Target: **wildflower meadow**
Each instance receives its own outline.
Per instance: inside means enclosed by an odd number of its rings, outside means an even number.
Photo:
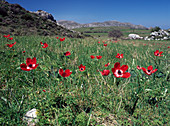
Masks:
[[[60,36],[51,37],[35,36],[23,36],[1,35],[0,40],[1,44],[0,49],[0,56],[1,60],[0,65],[0,125],[27,125],[27,122],[23,118],[27,111],[36,108],[37,120],[36,125],[49,125],[66,126],[70,125],[77,126],[92,126],[96,125],[100,126],[105,125],[109,126],[114,125],[131,125],[138,126],[142,125],[146,126],[155,125],[169,125],[169,89],[170,79],[169,70],[170,61],[169,57],[170,51],[170,41],[166,40],[162,41],[128,40],[120,40],[116,41],[111,39],[105,38],[96,39],[88,38],[83,39],[71,38]]]

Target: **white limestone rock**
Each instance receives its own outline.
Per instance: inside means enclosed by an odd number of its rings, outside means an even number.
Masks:
[[[143,37],[138,36],[140,35],[134,34],[129,34],[128,37],[130,39],[143,39]]]
[[[151,34],[150,32],[150,35],[145,37],[144,40],[166,40],[170,39],[170,35],[167,31],[160,29],[162,30],[152,32]]]
[[[23,118],[23,120],[27,122],[28,124],[28,126],[36,126],[34,125],[38,122],[37,115],[37,110],[34,108],[32,109],[25,114]]]
[[[56,21],[53,16],[53,15],[47,12],[42,10],[39,10],[35,12],[31,12],[34,13],[40,16],[50,20],[56,22]]]

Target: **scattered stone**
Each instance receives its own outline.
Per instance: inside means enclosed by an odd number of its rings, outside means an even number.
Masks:
[[[23,120],[27,122],[28,124],[28,126],[36,126],[34,125],[38,122],[37,115],[37,111],[34,107],[34,109],[31,109],[31,110],[27,112],[23,118]]]

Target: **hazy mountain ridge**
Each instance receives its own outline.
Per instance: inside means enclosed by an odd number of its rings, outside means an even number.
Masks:
[[[89,23],[85,24],[81,24],[74,21],[62,20],[58,20],[57,23],[65,27],[65,28],[72,29],[84,27],[106,27],[115,26],[128,27],[134,29],[148,29],[148,28],[141,25],[136,25],[129,23],[122,23],[117,21],[113,21],[97,22]]]

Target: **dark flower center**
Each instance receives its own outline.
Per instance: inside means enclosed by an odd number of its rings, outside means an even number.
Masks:
[[[151,70],[148,70],[148,72],[151,72]]]
[[[118,74],[121,75],[122,75],[122,73],[119,69],[118,71]]]
[[[80,70],[84,70],[84,68],[80,68]]]
[[[32,64],[29,64],[29,67],[32,67]]]

